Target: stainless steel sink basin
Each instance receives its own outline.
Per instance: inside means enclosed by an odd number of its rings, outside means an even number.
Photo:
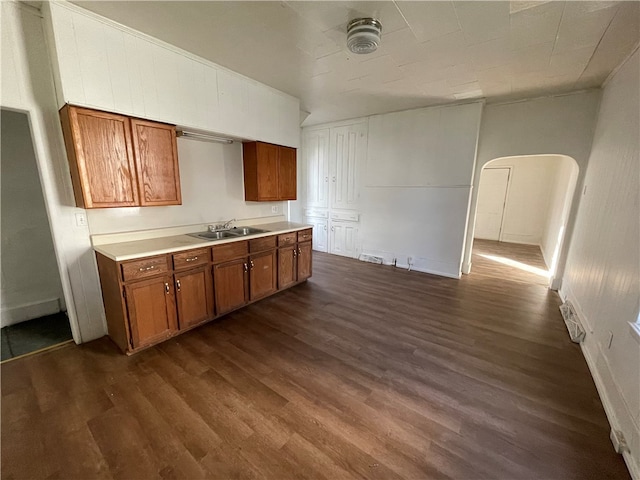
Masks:
[[[229,231],[239,236],[243,236],[267,232],[267,230],[264,230],[252,227],[236,227]]]
[[[198,238],[210,240],[216,240],[228,238],[237,238],[239,235],[232,233],[229,231],[218,231],[214,232],[204,232],[189,234],[191,236]]]

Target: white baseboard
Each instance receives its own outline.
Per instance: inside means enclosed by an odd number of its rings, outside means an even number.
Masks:
[[[60,302],[60,298],[52,298],[21,305],[16,307],[2,308],[0,324],[3,327],[19,323],[25,321],[57,313],[61,311]]]
[[[633,417],[622,397],[611,375],[608,363],[605,358],[606,373],[611,381],[605,382],[601,375],[596,362],[590,350],[585,343],[581,343],[580,346],[592,376],[611,428],[620,431],[629,430],[629,428],[622,430],[622,425],[629,426],[635,430],[636,442],[640,435],[640,429],[634,424]],[[640,459],[637,454],[634,456],[633,451],[622,454],[631,475],[634,480],[640,480]],[[620,397],[615,403],[624,407],[616,409],[612,400],[612,395]],[[610,384],[611,388],[606,388],[606,383]],[[627,443],[633,440],[627,437]],[[598,348],[598,344],[593,343]]]
[[[456,275],[449,272],[442,271],[429,268],[419,267],[412,265],[411,267],[411,271],[415,271],[423,273],[431,274],[456,279],[460,279],[461,275]],[[397,264],[396,266],[397,268],[408,269],[410,265],[404,264]]]

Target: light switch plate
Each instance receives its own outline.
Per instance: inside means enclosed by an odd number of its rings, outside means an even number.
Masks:
[[[77,213],[75,214],[76,222],[76,226],[81,227],[86,227],[87,225],[87,218],[85,213]]]

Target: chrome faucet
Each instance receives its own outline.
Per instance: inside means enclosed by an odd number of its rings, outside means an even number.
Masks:
[[[223,230],[227,230],[231,228],[232,223],[236,221],[236,219],[235,218],[220,224],[214,225],[208,225],[208,230],[211,232],[219,231]]]

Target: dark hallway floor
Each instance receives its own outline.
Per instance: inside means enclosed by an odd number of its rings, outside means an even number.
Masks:
[[[63,311],[55,314],[34,319],[5,327],[1,329],[1,360],[3,361],[59,344],[68,341],[72,339],[72,334],[67,316]]]

